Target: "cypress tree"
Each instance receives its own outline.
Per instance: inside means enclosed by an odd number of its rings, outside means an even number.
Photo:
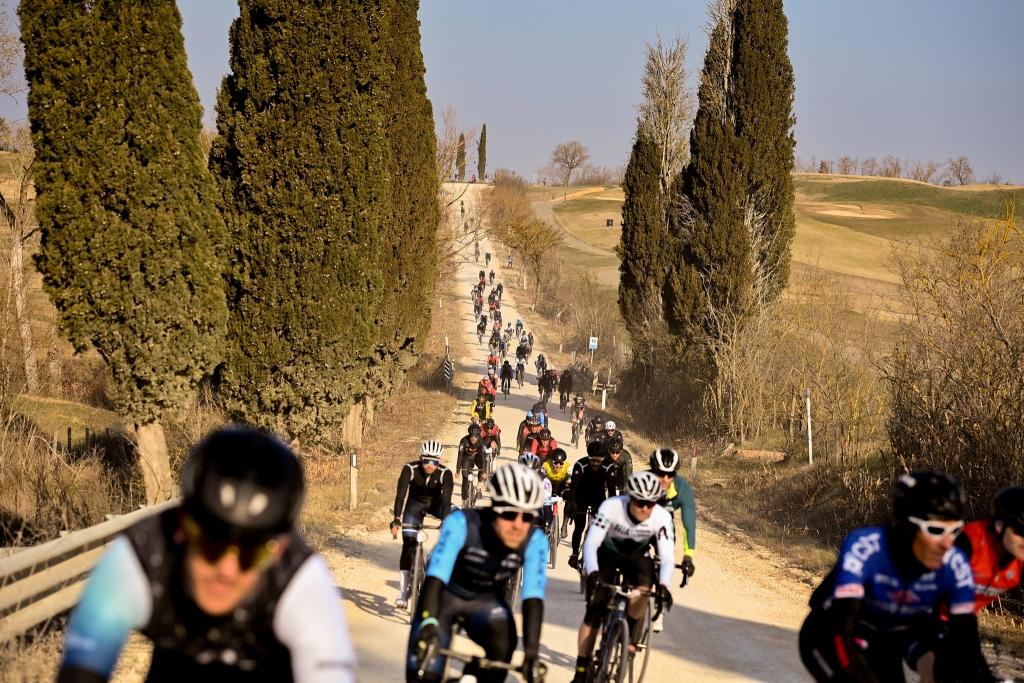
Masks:
[[[391,204],[393,208],[389,243],[383,246],[380,271],[389,278],[387,290],[377,326],[384,335],[378,354],[379,371],[386,374],[399,371],[410,363],[416,340],[428,330],[437,271],[436,232],[440,217],[438,198],[439,184],[435,163],[436,145],[432,107],[426,93],[418,18],[418,0],[397,0],[391,9],[388,36],[389,61],[394,65],[384,108],[386,136],[390,146],[390,175],[401,181],[392,183]],[[397,377],[377,377],[370,383],[385,391],[396,384]]]
[[[457,162],[458,182],[465,182],[466,161],[465,144],[465,135],[460,133],[457,151]]]
[[[186,63],[180,16],[173,0],[127,3],[116,0],[23,0],[19,9],[25,53],[29,113],[36,156],[34,171],[41,244],[37,265],[60,316],[60,326],[78,351],[95,348],[107,363],[112,377],[111,396],[119,412],[135,422],[149,501],[169,497],[171,480],[160,418],[192,400],[198,382],[220,361],[227,314],[218,255],[226,235],[216,207],[216,189],[205,165],[200,139],[201,109]]]
[[[748,213],[764,217],[754,233],[760,235],[753,257],[758,269],[760,296],[767,300],[777,298],[788,282],[791,245],[795,232],[793,171],[795,142],[792,132],[795,122],[792,110],[794,95],[794,74],[788,55],[788,27],[782,0],[744,0],[737,5],[735,24],[735,105],[737,134],[749,152],[746,176]]]
[[[232,251],[228,277],[229,359],[220,379],[225,402],[236,417],[314,442],[331,437],[330,429],[340,425],[353,403],[363,395],[368,366],[382,335],[374,329],[383,293],[380,266],[381,246],[390,224],[390,155],[380,109],[386,98],[387,76],[383,42],[384,3],[355,0],[241,0],[231,31],[231,69],[218,95],[218,133],[209,160],[219,179]]]
[[[661,152],[652,139],[638,127],[636,139],[625,172],[623,186],[625,197],[622,209],[622,232],[617,251],[620,258],[619,306],[628,330],[636,343],[649,334],[661,318],[662,312],[661,294],[666,263],[667,234],[663,216],[660,181],[661,171]]]
[[[486,124],[483,124],[479,138],[478,145],[478,172],[477,177],[482,183],[486,178],[486,132],[487,134]]]

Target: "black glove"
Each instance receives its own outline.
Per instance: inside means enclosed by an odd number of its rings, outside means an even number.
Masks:
[[[692,577],[695,571],[695,566],[693,561],[690,556],[684,556],[682,563],[682,570],[683,574],[687,577]]]
[[[389,525],[389,529],[393,531],[394,530],[402,526],[402,522],[400,518],[396,517]]]
[[[597,571],[593,571],[588,574],[586,581],[586,586],[587,596],[592,595],[594,591],[598,588],[600,581],[600,573]]]
[[[541,663],[537,654],[525,655],[521,669],[522,675],[525,683],[537,683],[544,679]]]
[[[657,600],[661,603],[662,611],[665,612],[669,612],[673,604],[673,598],[669,589],[669,588],[662,584],[658,584],[656,591]]]
[[[439,636],[437,622],[433,619],[426,619],[420,626],[415,637],[415,650],[417,657],[422,658],[431,647],[436,650],[439,643]]]

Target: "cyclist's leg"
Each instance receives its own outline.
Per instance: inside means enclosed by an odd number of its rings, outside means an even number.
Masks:
[[[624,581],[631,586],[650,589],[656,580],[655,567],[652,558],[644,552],[629,556],[622,562]],[[631,642],[636,643],[642,634],[638,631],[642,628],[644,614],[649,603],[647,596],[639,596],[630,600],[627,616],[627,621],[630,628]]]
[[[580,547],[587,521],[587,510],[577,508],[573,517],[574,528],[572,538],[572,557],[578,557]]]
[[[411,572],[417,546],[417,533],[415,529],[402,529],[402,536],[403,545],[400,557],[400,585],[399,595],[396,601],[400,607],[404,607],[404,603],[408,600],[411,577]],[[422,524],[425,512],[423,504],[415,500],[409,500],[403,512],[402,524]]]
[[[406,668],[406,679],[407,683],[423,681],[430,683],[440,683],[445,663],[445,657],[436,656],[432,659],[423,678],[417,677],[417,670],[420,665],[415,648],[415,642],[414,638],[418,630],[422,615],[416,614],[410,629],[410,636],[407,649]],[[441,648],[448,648],[451,642],[452,628],[455,618],[461,614],[460,610],[464,607],[465,602],[445,587],[440,603],[440,607],[436,616],[438,624],[439,643]]]
[[[485,650],[485,657],[495,661],[510,662],[517,644],[517,632],[514,618],[510,609],[503,601],[493,594],[474,598],[471,603],[473,610],[465,621],[466,635]],[[463,670],[463,675],[475,675],[478,683],[500,683],[506,679],[507,673],[502,669],[485,670],[469,665]]]

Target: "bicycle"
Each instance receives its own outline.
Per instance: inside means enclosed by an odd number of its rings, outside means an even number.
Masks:
[[[585,543],[586,538],[589,532],[589,528],[596,512],[595,508],[588,507],[586,511],[586,521],[581,539],[581,543]],[[586,575],[583,561],[581,556],[577,569],[579,576],[579,590],[580,594],[585,594],[586,586]],[[582,546],[579,551],[582,555]]]
[[[406,524],[402,523],[402,530],[415,530],[417,544],[412,569],[407,607],[410,623],[412,623],[422,586],[425,580],[426,570],[426,556],[424,550],[424,546],[427,536],[425,529],[439,529],[439,526],[429,526],[422,524]]]
[[[573,447],[578,447],[579,443],[580,431],[580,426],[584,420],[581,418],[579,419],[571,419],[571,443]],[[573,417],[575,418],[575,414]]]
[[[547,531],[549,542],[549,568],[554,569],[556,565],[557,553],[557,549],[561,539],[560,505],[564,500],[559,496],[552,497],[552,517],[550,525]]]
[[[512,612],[516,612],[520,597],[523,578],[523,568],[521,564],[516,572],[508,579],[505,589],[506,602]]]
[[[515,665],[510,663],[491,660],[479,655],[462,653],[453,649],[436,646],[431,646],[427,650],[416,672],[417,678],[422,679],[434,657],[441,656],[446,658],[445,664],[440,680],[444,683],[456,683],[463,678],[461,672],[455,676],[451,676],[450,667],[451,660],[460,661],[467,665],[472,664],[482,669],[498,669],[519,674],[525,681],[528,677],[523,664]],[[532,679],[536,683],[545,683],[547,667],[544,663],[538,661],[533,672]],[[453,632],[452,641],[456,633]]]
[[[650,623],[659,617],[662,609],[660,602],[656,601],[655,613],[652,618],[650,606],[645,610],[643,634],[636,644],[635,651],[630,653],[631,642],[627,616],[627,612],[630,600],[641,595],[647,595],[649,600],[655,594],[648,588],[633,588],[615,583],[608,583],[601,581],[599,585],[612,590],[608,606],[608,610],[602,622],[599,634],[599,642],[588,675],[588,683],[623,683],[628,670],[630,683],[641,683],[646,670],[649,653]],[[635,653],[640,651],[644,653],[639,675],[634,677],[633,665]]]
[[[560,408],[563,413],[565,412],[568,401],[568,392],[560,391],[560,399],[559,404]]]
[[[520,389],[524,386],[525,374],[525,369],[523,363],[519,362],[516,367],[515,373],[515,377]]]
[[[476,507],[477,498],[479,494],[477,486],[477,475],[473,468],[463,470],[463,476],[467,483],[463,488],[467,490],[467,494],[463,501],[465,509],[472,509]]]

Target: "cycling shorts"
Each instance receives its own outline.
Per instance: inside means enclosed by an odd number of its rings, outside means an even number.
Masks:
[[[656,580],[657,574],[653,559],[648,555],[646,547],[640,552],[629,555],[620,555],[603,546],[598,549],[598,563],[601,580],[606,583],[623,583],[630,586],[639,587],[653,586]],[[612,594],[611,589],[601,586],[588,597],[584,621],[589,626],[593,626],[603,617]]]

